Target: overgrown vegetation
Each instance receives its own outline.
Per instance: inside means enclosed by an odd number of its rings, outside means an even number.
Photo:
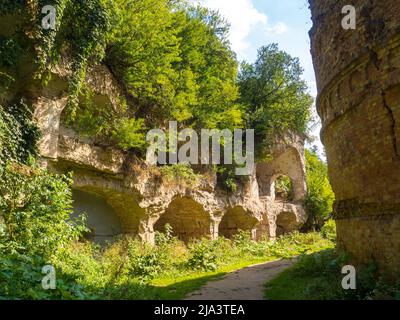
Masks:
[[[309,217],[305,227],[305,229],[313,229],[320,230],[324,223],[330,219],[332,214],[332,208],[335,197],[328,178],[328,171],[326,163],[321,160],[317,154],[316,150],[305,150],[306,162],[306,172],[307,192],[307,196],[305,200],[306,209]]]
[[[257,60],[254,64],[242,63],[241,70],[239,77],[240,95],[240,101],[245,107],[246,113],[247,127],[255,129],[256,140],[257,144],[257,155],[259,159],[264,159],[268,153],[268,149],[274,141],[274,137],[281,135],[290,130],[301,134],[307,132],[308,124],[310,120],[311,110],[313,99],[308,92],[308,88],[306,82],[301,79],[303,71],[300,65],[298,58],[294,58],[285,52],[279,50],[277,44],[272,44],[259,49]]]
[[[219,275],[251,264],[283,258],[291,257],[304,253],[310,253],[332,247],[333,243],[323,238],[318,233],[302,234],[297,233],[280,238],[276,242],[264,241],[256,242],[251,239],[249,233],[242,232],[231,240],[221,238],[216,241],[205,239],[194,240],[187,245],[171,236],[171,230],[164,233],[157,233],[156,241],[157,245],[152,247],[131,238],[123,238],[115,243],[102,248],[90,243],[72,243],[61,255],[54,259],[54,263],[66,274],[72,277],[77,277],[79,282],[91,296],[109,299],[182,299],[186,294],[200,287],[208,277]]]
[[[72,201],[70,187],[71,179],[65,176],[54,175],[35,167],[34,160],[37,152],[36,147],[36,141],[39,136],[37,129],[31,120],[31,115],[26,105],[22,102],[12,107],[7,111],[0,107],[0,275],[0,298],[37,299],[64,298],[82,298],[84,294],[81,287],[72,278],[61,273],[57,281],[57,290],[51,291],[44,291],[41,286],[42,268],[54,256],[58,254],[73,240],[77,240],[81,232],[85,230],[82,222],[73,223],[70,219]]]
[[[35,51],[37,65],[36,76],[46,83],[50,80],[52,67],[60,62],[61,57],[67,57],[70,62],[68,122],[85,133],[94,133],[115,138],[120,147],[127,149],[143,149],[142,128],[164,127],[169,120],[177,120],[181,126],[195,128],[254,128],[261,145],[268,145],[274,136],[289,130],[306,133],[312,102],[305,83],[301,79],[302,71],[298,60],[279,50],[276,44],[261,48],[257,60],[253,65],[243,62],[239,76],[238,63],[228,41],[229,26],[219,14],[183,0],[113,0],[35,0],[24,6],[28,14],[22,14],[20,5],[9,5],[6,12],[15,11],[28,20],[25,27],[29,30],[18,30],[12,37],[0,40],[0,52],[7,52],[2,64],[14,64],[18,59],[22,31],[30,35],[31,48],[24,43],[24,51]],[[117,110],[110,105],[108,110],[97,110],[90,96],[90,90],[84,83],[87,68],[99,63],[105,63],[124,89]],[[41,8],[45,5],[52,5],[57,9],[56,30],[44,30],[41,26]]]
[[[253,263],[308,253],[332,247],[332,242],[316,233],[287,235],[274,242],[265,241],[253,242],[247,233],[240,233],[231,240],[221,238],[217,241],[202,239],[186,245],[174,238],[170,229],[157,236],[155,248],[131,238],[122,239],[103,248],[78,240],[86,230],[83,217],[72,222],[71,177],[52,174],[36,165],[38,130],[34,124],[27,99],[17,102],[23,89],[17,78],[17,66],[23,62],[32,66],[32,86],[50,84],[53,68],[66,59],[69,91],[65,122],[83,135],[105,138],[122,149],[140,153],[145,145],[144,129],[165,128],[169,120],[177,120],[182,127],[231,129],[238,128],[255,128],[259,158],[266,159],[271,140],[288,130],[303,134],[307,129],[312,101],[304,81],[299,61],[272,45],[261,48],[255,64],[243,63],[239,71],[239,65],[227,39],[229,27],[218,13],[189,4],[183,0],[43,0],[21,1],[10,0],[0,2],[0,17],[10,13],[18,23],[13,34],[0,38],[0,100],[5,106],[0,111],[0,298],[17,299],[84,299],[99,298],[112,299],[181,298],[210,278]],[[117,105],[98,104],[91,88],[85,81],[87,69],[100,63],[106,65],[122,88]],[[323,170],[318,161],[310,161],[310,197],[309,204],[316,217],[326,219],[330,204],[323,182],[321,187],[318,178]],[[164,178],[194,186],[199,178],[190,166],[176,165],[160,168]],[[46,291],[41,288],[42,266],[51,263],[57,269],[57,289]],[[57,9],[56,30],[41,29],[42,9],[44,5],[52,5]],[[236,191],[237,183],[230,167],[218,167],[217,172],[227,190]],[[289,194],[288,181],[282,181],[277,187]],[[16,94],[12,103],[3,97],[15,90]],[[333,238],[328,228],[324,236]]]
[[[343,266],[350,264],[350,257],[343,253],[339,253],[332,249],[324,251],[300,257],[300,259],[293,267],[285,271],[266,285],[266,298],[270,299],[285,300],[360,300],[400,299],[400,283],[396,284],[389,280],[382,277],[377,276],[377,268],[374,262],[357,270],[356,290],[344,290],[342,287],[342,280],[344,276],[341,272]]]

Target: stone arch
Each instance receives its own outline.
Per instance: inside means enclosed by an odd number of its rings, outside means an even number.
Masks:
[[[212,222],[211,215],[204,210],[203,206],[191,198],[185,197],[178,197],[173,200],[165,211],[154,225],[154,231],[164,232],[166,224],[170,224],[173,230],[173,234],[183,241],[188,242],[191,238],[212,237]]]
[[[252,232],[252,237],[256,239],[256,231],[255,227],[259,220],[251,213],[246,210],[243,207],[237,206],[227,210],[222,219],[219,225],[219,235],[229,238],[236,234],[241,230],[244,231],[248,231]]]
[[[304,157],[299,150],[294,147],[287,147],[275,156],[272,161],[257,164],[257,170],[256,172],[259,185],[259,193],[261,197],[266,196],[272,198],[274,201],[274,189],[273,185],[277,177],[284,175],[289,177],[291,179],[293,191],[293,201],[299,201],[303,200],[306,194],[306,178],[304,161]]]
[[[279,173],[272,176],[270,180],[270,186],[269,184],[270,189],[269,193],[273,199],[273,200],[282,202],[289,201],[293,200],[294,196],[293,183],[292,179],[288,176],[284,174]],[[277,185],[280,179],[285,180],[283,179],[288,179],[290,184],[289,188],[290,189],[286,191],[282,190],[279,190],[278,186]]]
[[[286,212],[284,211],[279,213],[276,217],[276,236],[278,237],[282,235],[290,233],[296,230],[298,226],[297,215],[293,212]]]
[[[125,187],[123,182],[97,173],[83,168],[75,167],[71,167],[69,163],[59,160],[56,167],[51,168],[57,172],[69,172],[73,171],[73,189],[74,193],[82,192],[93,196],[106,207],[111,216],[115,213],[119,220],[121,228],[120,234],[126,234],[135,236],[140,234],[140,225],[146,215],[146,211],[138,205],[138,196],[134,190]],[[94,207],[97,207],[96,203],[92,202]]]
[[[96,194],[74,189],[72,193],[73,203],[73,216],[77,216],[83,213],[87,216],[87,226],[91,231],[86,237],[99,243],[103,243],[108,240],[112,240],[116,236],[123,232],[122,221],[112,206],[107,203],[106,199]]]

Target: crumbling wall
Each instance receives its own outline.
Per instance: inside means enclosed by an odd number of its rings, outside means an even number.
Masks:
[[[310,34],[312,45],[312,51],[318,86],[317,108],[323,124],[321,138],[326,148],[330,179],[336,198],[334,213],[337,223],[338,245],[352,254],[357,262],[361,263],[376,260],[382,269],[395,273],[400,271],[400,103],[400,0],[356,0],[351,3],[357,10],[356,30],[343,30],[341,23],[343,17],[342,8],[350,3],[342,0],[309,0],[314,24]]]
[[[292,213],[295,221],[288,222],[288,233],[298,228],[306,221],[301,202],[306,194],[303,138],[290,134],[284,139],[276,143],[273,153],[273,160],[259,165],[255,173],[239,186],[236,192],[228,192],[219,188],[215,174],[212,170],[195,185],[173,183],[162,178],[156,168],[147,166],[144,162],[128,153],[90,138],[80,136],[70,128],[63,127],[60,120],[67,101],[64,85],[67,81],[68,67],[57,66],[47,89],[33,88],[30,95],[35,109],[35,118],[43,133],[43,137],[39,144],[42,164],[53,171],[63,173],[72,171],[74,180],[73,188],[81,192],[87,192],[105,202],[116,214],[121,225],[121,233],[139,236],[144,241],[154,243],[155,231],[163,231],[166,223],[173,227],[174,234],[184,241],[205,236],[214,239],[220,235],[231,237],[240,230],[251,232],[254,239],[269,238],[276,238],[276,220],[280,213]],[[87,76],[87,83],[93,91],[97,102],[117,107],[119,91],[118,86],[104,65],[89,69]],[[295,190],[295,200],[291,203],[277,203],[274,198],[268,195],[274,183],[271,177],[281,173],[286,174],[292,178]],[[91,216],[91,221],[99,221],[94,212],[88,212]]]

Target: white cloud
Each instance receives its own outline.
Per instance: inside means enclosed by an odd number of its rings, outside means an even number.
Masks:
[[[267,27],[267,32],[272,34],[275,35],[279,35],[287,32],[288,30],[288,26],[282,22],[278,22],[277,24],[271,27]]]
[[[227,19],[231,26],[229,38],[232,45],[232,49],[239,55],[239,58],[244,58],[245,52],[251,45],[248,38],[254,30],[267,30],[267,32],[275,34],[281,34],[287,31],[287,27],[284,23],[280,22],[273,26],[270,26],[268,22],[268,16],[255,8],[251,0],[191,0],[194,2],[198,2],[202,5],[208,8],[219,11],[221,15]]]

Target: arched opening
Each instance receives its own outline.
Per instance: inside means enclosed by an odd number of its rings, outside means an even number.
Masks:
[[[271,193],[276,201],[285,202],[289,202],[293,200],[293,185],[291,179],[286,175],[281,174],[277,176],[276,175],[271,184]]]
[[[274,157],[272,161],[257,164],[257,179],[259,187],[259,193],[261,197],[265,196],[274,199],[277,194],[277,200],[284,195],[288,195],[289,199],[284,201],[299,201],[303,200],[306,194],[306,183],[304,162],[302,157],[298,150],[294,148],[286,148],[284,151]],[[284,187],[282,191],[288,187],[291,189],[289,193],[278,190],[278,194],[275,193],[275,186],[280,187]]]
[[[178,198],[173,200],[165,212],[154,225],[154,231],[165,232],[165,225],[168,224],[172,227],[173,235],[186,242],[193,238],[210,237],[211,235],[211,221],[210,216],[203,208],[200,204],[189,198]]]
[[[278,237],[292,232],[295,231],[298,225],[296,215],[292,212],[281,212],[281,213],[277,215],[276,222],[276,236]]]
[[[122,228],[120,219],[112,207],[107,203],[105,199],[97,195],[77,190],[73,190],[73,216],[76,216],[80,214],[85,213],[87,217],[87,227],[92,231],[87,236],[87,238],[98,243],[103,243],[108,240],[112,240],[116,236],[122,233]]]
[[[221,220],[219,227],[219,234],[224,237],[229,238],[238,233],[240,230],[253,232],[254,229],[258,221],[256,217],[241,207],[235,207],[228,210]],[[252,234],[253,238],[256,236]]]

